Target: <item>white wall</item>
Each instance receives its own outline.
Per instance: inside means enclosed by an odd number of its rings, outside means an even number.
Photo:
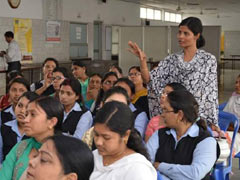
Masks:
[[[115,0],[107,0],[107,3],[103,3],[98,0],[63,0],[63,11],[62,16],[64,20],[80,22],[92,22],[96,20],[101,21],[105,24],[126,25],[140,25],[141,23],[139,16],[140,12],[140,6],[136,4],[123,2]]]
[[[10,17],[25,18],[38,19],[42,19],[42,11],[43,13],[42,4],[42,0],[22,0],[20,6],[16,9],[12,9],[9,5],[7,0],[0,0],[0,17]]]

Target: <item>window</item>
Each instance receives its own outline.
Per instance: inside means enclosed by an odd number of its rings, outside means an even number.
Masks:
[[[164,14],[165,15],[164,18],[165,21],[173,22],[180,23],[182,19],[182,15],[181,14],[171,13],[166,11]]]
[[[153,9],[149,9],[148,7],[147,12],[147,19],[154,19],[154,10]]]
[[[147,15],[146,8],[140,8],[140,18],[147,18]]]
[[[176,22],[179,23],[182,21],[182,15],[180,14],[176,14]]]
[[[154,13],[154,19],[157,20],[161,20],[162,19],[161,16],[161,11],[159,10],[155,10]]]
[[[169,12],[165,12],[165,18],[164,16],[165,21],[170,21],[170,13]]]

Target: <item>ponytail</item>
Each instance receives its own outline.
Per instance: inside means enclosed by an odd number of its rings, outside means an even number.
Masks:
[[[198,49],[204,46],[205,44],[205,40],[202,34],[201,33],[197,41],[197,47]]]
[[[201,128],[206,131],[207,129],[207,124],[205,120],[201,119],[197,121],[196,124]]]
[[[147,159],[150,161],[150,158],[148,153],[143,143],[142,137],[141,136],[139,132],[134,128],[131,132],[128,140],[127,145],[128,148],[133,150],[138,153],[142,154]]]

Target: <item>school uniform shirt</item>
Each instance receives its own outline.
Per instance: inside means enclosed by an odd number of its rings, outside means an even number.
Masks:
[[[143,139],[144,137],[145,131],[149,120],[147,116],[146,112],[143,111],[138,114],[137,115],[135,120],[135,124],[134,126],[138,131],[141,135]],[[134,112],[137,111],[137,110],[133,104],[131,103],[130,102],[129,107],[133,113]]]
[[[22,136],[18,128],[17,122],[16,118],[15,120],[9,121],[3,124],[6,126],[12,127],[11,128],[11,129],[17,136],[17,143],[21,141],[24,135],[24,133]],[[0,164],[2,163],[3,157],[3,146],[4,146],[3,142],[3,138],[1,132],[0,135]]]
[[[79,120],[75,131],[73,135],[73,137],[75,137],[79,139],[82,139],[83,136],[86,131],[91,128],[93,121],[92,115],[90,111],[86,111],[85,113],[81,115],[80,120]],[[76,102],[73,107],[68,113],[64,112],[64,116],[63,123],[64,123],[68,116],[72,111],[82,111],[82,110],[79,104]]]
[[[126,156],[108,166],[104,166],[103,164],[103,160],[102,156],[98,153],[98,150],[94,150],[96,151],[93,151],[94,159],[94,169],[90,177],[90,180],[157,180],[157,173],[155,169],[149,161],[142,155],[138,153],[134,153]]]
[[[4,109],[0,112],[0,127],[1,125],[1,124],[12,120],[16,119],[15,112],[14,114],[13,106],[12,105]],[[5,116],[5,115],[3,117],[3,112],[5,114],[5,113],[9,116]],[[3,118],[5,119],[2,119]]]
[[[212,137],[208,137],[198,143],[195,148],[193,152],[193,156],[192,163],[189,165],[185,165],[168,163],[162,162],[159,164],[158,171],[160,172],[164,179],[181,180],[179,179],[190,180],[199,180],[205,177],[206,174],[210,171],[214,164],[216,160],[216,151],[217,153],[216,146],[216,140]],[[155,162],[155,158],[157,151],[159,147],[159,138],[158,131],[156,131],[151,137],[147,143],[146,146],[152,162],[153,163]],[[177,140],[176,130],[172,129],[168,130],[170,131],[166,131],[167,136],[168,135],[173,136],[173,137],[175,141],[175,149],[176,149],[178,142],[183,138],[188,136],[193,137],[197,137],[199,134],[199,128],[198,126],[195,122],[179,140]]]
[[[44,85],[44,81],[46,80],[41,80],[37,82],[31,84],[30,89],[32,92],[33,92],[40,88]],[[55,91],[55,90],[52,84],[48,87],[47,88],[44,92],[43,90],[43,93],[40,95],[44,96],[48,96],[56,92]]]

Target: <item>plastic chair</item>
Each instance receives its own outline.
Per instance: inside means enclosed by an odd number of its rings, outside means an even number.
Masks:
[[[217,163],[213,171],[212,176],[215,180],[229,180],[229,174],[232,170],[232,156],[235,139],[237,133],[239,128],[239,122],[238,118],[234,115],[230,113],[222,111],[219,111],[219,126],[221,130],[226,131],[228,128],[229,124],[234,124],[234,129],[231,146],[230,149],[230,154],[228,158],[227,164],[225,167],[223,163]]]
[[[228,102],[225,102],[219,105],[219,110],[222,111],[225,107],[227,103]],[[234,158],[238,158],[239,160],[239,170],[240,168],[240,152],[238,153],[234,156]]]
[[[163,180],[163,179],[159,171],[157,171],[157,180]]]

